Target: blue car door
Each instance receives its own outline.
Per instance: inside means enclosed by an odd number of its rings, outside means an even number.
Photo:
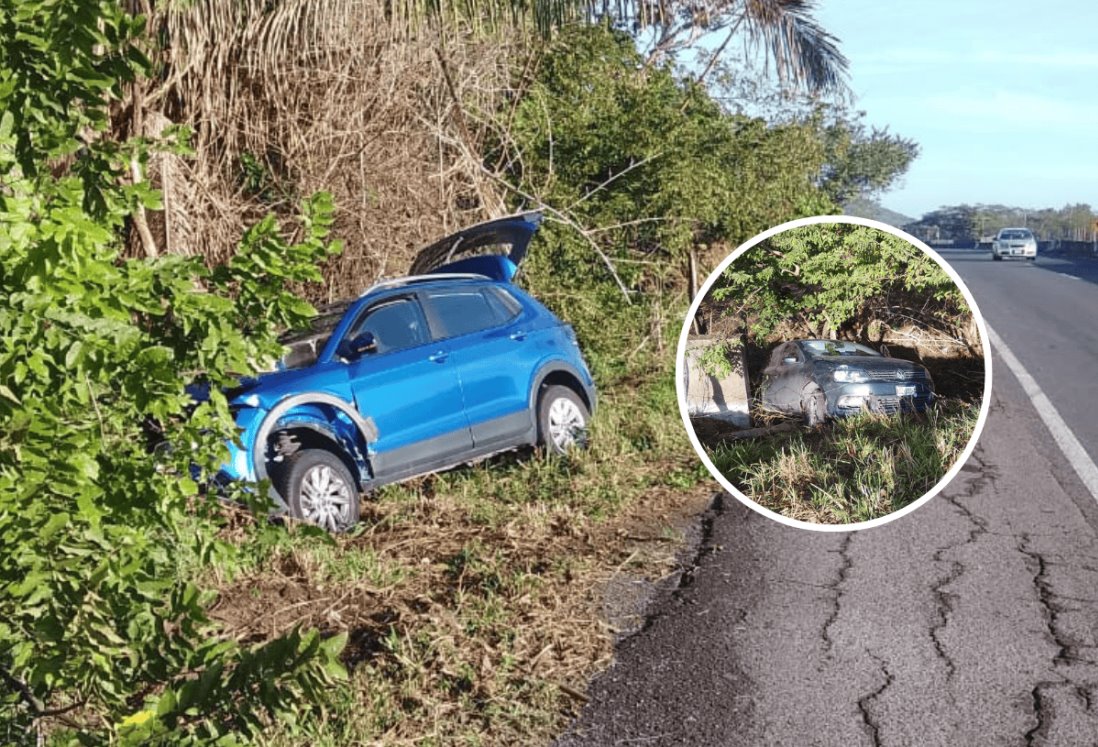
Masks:
[[[464,284],[421,291],[434,335],[450,348],[455,369],[460,377],[465,408],[475,448],[479,449],[508,445],[532,438],[534,421],[529,405],[529,383],[537,357],[534,345],[522,325],[526,312],[520,303],[505,290],[491,285]]]
[[[372,418],[378,430],[371,461],[375,477],[383,480],[394,479],[435,467],[472,448],[472,438],[464,412],[460,383],[447,344],[433,341],[419,301],[413,293],[385,298],[366,306],[342,340],[350,342],[369,332],[373,337],[373,349],[352,355],[348,364],[350,383],[357,406],[364,417]]]

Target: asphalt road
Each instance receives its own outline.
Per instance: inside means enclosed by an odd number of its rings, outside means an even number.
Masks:
[[[627,745],[1098,745],[1098,501],[1084,485],[1039,416],[1033,400],[995,350],[993,397],[988,421],[972,458],[945,491],[912,514],[873,530],[834,534],[792,529],[762,517],[727,496],[709,513],[705,543],[687,583],[659,600],[644,630],[619,644],[614,665],[589,686],[590,701],[559,747]],[[1037,264],[991,261],[987,253],[943,252],[969,285],[987,321],[1044,392],[1093,459],[1098,460],[1098,284],[1098,263],[1076,267],[1041,257]]]

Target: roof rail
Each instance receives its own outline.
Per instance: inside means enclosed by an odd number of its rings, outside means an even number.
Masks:
[[[437,280],[491,280],[488,276],[476,273],[435,273],[382,280],[369,287],[359,296],[360,298],[379,290]]]

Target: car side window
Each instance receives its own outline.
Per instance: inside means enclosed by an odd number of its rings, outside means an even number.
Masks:
[[[482,288],[476,287],[444,289],[426,291],[425,295],[433,313],[432,324],[437,323],[436,338],[443,339],[463,335],[502,325],[507,321],[489,301]]]
[[[368,308],[357,322],[345,339],[353,339],[365,332],[373,333],[377,346],[375,355],[409,348],[430,342],[425,320],[416,300],[410,297],[400,297],[382,301]]]
[[[770,369],[776,368],[782,365],[783,352],[786,346],[785,345],[781,345],[772,352],[768,367]]]
[[[770,363],[770,367],[776,368],[793,364],[785,362],[785,358],[795,358],[797,363],[803,362],[803,356],[795,344],[790,343],[786,343],[775,350]]]

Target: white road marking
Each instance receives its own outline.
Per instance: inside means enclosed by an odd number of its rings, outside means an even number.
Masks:
[[[1030,398],[1037,412],[1081,480],[1093,497],[1098,501],[1098,467],[1089,455],[1034,379],[992,328],[987,326],[988,334],[991,342]]]
[[[1069,278],[1079,280],[1083,280],[1083,278],[1076,276],[1072,274],[1064,273],[1065,276]]]

